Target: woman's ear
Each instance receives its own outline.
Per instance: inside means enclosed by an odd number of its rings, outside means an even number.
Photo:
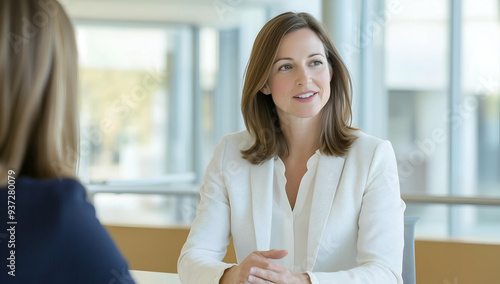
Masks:
[[[261,88],[260,92],[261,90],[261,92],[266,95],[270,95],[271,93],[271,91],[267,83]]]

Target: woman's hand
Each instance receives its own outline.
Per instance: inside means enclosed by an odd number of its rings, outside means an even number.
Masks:
[[[284,257],[289,253],[285,250],[270,250],[268,251],[256,251],[252,253],[241,263],[226,270],[220,280],[220,284],[234,284],[255,283],[275,283],[279,284],[310,283],[309,276],[306,274],[300,274],[294,273],[282,266],[268,259],[280,259]]]

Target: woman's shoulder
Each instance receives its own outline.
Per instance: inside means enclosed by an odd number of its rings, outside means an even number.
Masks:
[[[371,135],[359,130],[357,130],[352,132],[353,134],[356,138],[355,143],[357,143],[363,145],[376,145],[384,141],[386,141],[385,140]]]
[[[254,139],[246,130],[244,131],[236,132],[224,135],[220,140],[218,144],[214,149],[213,158],[218,163],[224,164],[229,161],[232,163],[245,161],[247,161],[243,159],[241,151],[249,148],[253,145]]]
[[[240,151],[246,149],[248,149],[253,143],[255,139],[253,137],[247,130],[243,130],[243,131],[231,133],[224,135],[221,139],[219,143],[219,145],[223,144],[226,151],[242,154],[240,152]]]
[[[224,135],[221,140],[225,140],[229,142],[230,143],[249,142],[253,140],[253,138],[251,134],[246,130],[242,130],[244,131],[235,132]]]
[[[66,178],[40,179],[36,179],[28,177],[21,177],[18,181],[16,185],[16,192],[20,193],[24,193],[31,196],[44,199],[61,199],[79,197],[86,197],[86,192],[82,184],[78,181],[74,179],[70,178]]]
[[[63,178],[61,177],[57,178],[43,179],[39,179],[28,177],[21,176],[17,182],[22,186],[27,186],[37,188],[58,188],[62,187],[79,188],[83,188],[81,183],[75,179],[71,178]]]
[[[37,250],[37,254],[28,254],[28,249],[19,252],[20,260],[16,265],[20,269],[31,269],[32,274],[22,279],[48,277],[44,270],[33,268],[40,255],[51,255],[44,266],[58,271],[57,281],[47,281],[51,283],[110,283],[122,274],[124,283],[134,283],[128,272],[128,265],[108,234],[97,218],[93,205],[88,202],[84,186],[79,181],[70,178],[52,179],[43,180],[24,177],[18,179],[16,183],[15,196],[16,208],[15,217],[18,222],[16,226],[16,243],[25,248],[30,247],[32,252]]]
[[[382,139],[368,134],[359,130],[357,130],[352,132],[356,138],[349,150],[348,154],[358,153],[362,153],[367,154],[368,152],[373,153],[379,146],[385,147],[390,146],[388,147],[392,148],[391,143],[387,140]]]
[[[43,213],[47,218],[61,214],[72,213],[83,207],[90,212],[94,213],[93,207],[88,202],[87,197],[87,193],[83,185],[75,179],[67,178],[42,179],[37,179],[29,177],[19,177],[14,185],[14,192],[5,190],[0,190],[5,194],[9,194],[13,195],[20,215],[26,215],[26,217],[35,212]]]

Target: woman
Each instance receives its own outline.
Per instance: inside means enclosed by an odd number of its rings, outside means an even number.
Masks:
[[[86,192],[75,176],[75,171],[78,154],[77,75],[77,50],[72,25],[61,5],[56,0],[1,0],[0,6],[0,199],[2,204],[0,230],[0,283],[134,283],[128,271],[128,264],[96,217],[94,208],[86,199]]]
[[[289,12],[277,16],[265,25],[256,38],[247,69],[242,100],[242,109],[247,131],[224,136],[216,148],[205,175],[197,215],[179,259],[178,270],[182,283],[402,283],[403,222],[404,204],[400,198],[395,157],[390,143],[367,135],[349,126],[351,118],[351,83],[347,70],[324,28],[310,14]],[[239,264],[227,264],[222,262],[231,235]]]

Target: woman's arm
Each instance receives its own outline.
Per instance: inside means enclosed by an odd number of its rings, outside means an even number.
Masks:
[[[222,260],[226,253],[229,242],[230,234],[230,206],[226,187],[224,182],[223,167],[223,161],[226,141],[224,137],[215,149],[213,157],[207,168],[204,178],[204,182],[200,190],[200,202],[198,206],[197,213],[186,242],[182,249],[178,262],[178,271],[180,279],[184,283],[194,284],[219,283],[219,280],[226,269],[234,265],[223,263]]]

